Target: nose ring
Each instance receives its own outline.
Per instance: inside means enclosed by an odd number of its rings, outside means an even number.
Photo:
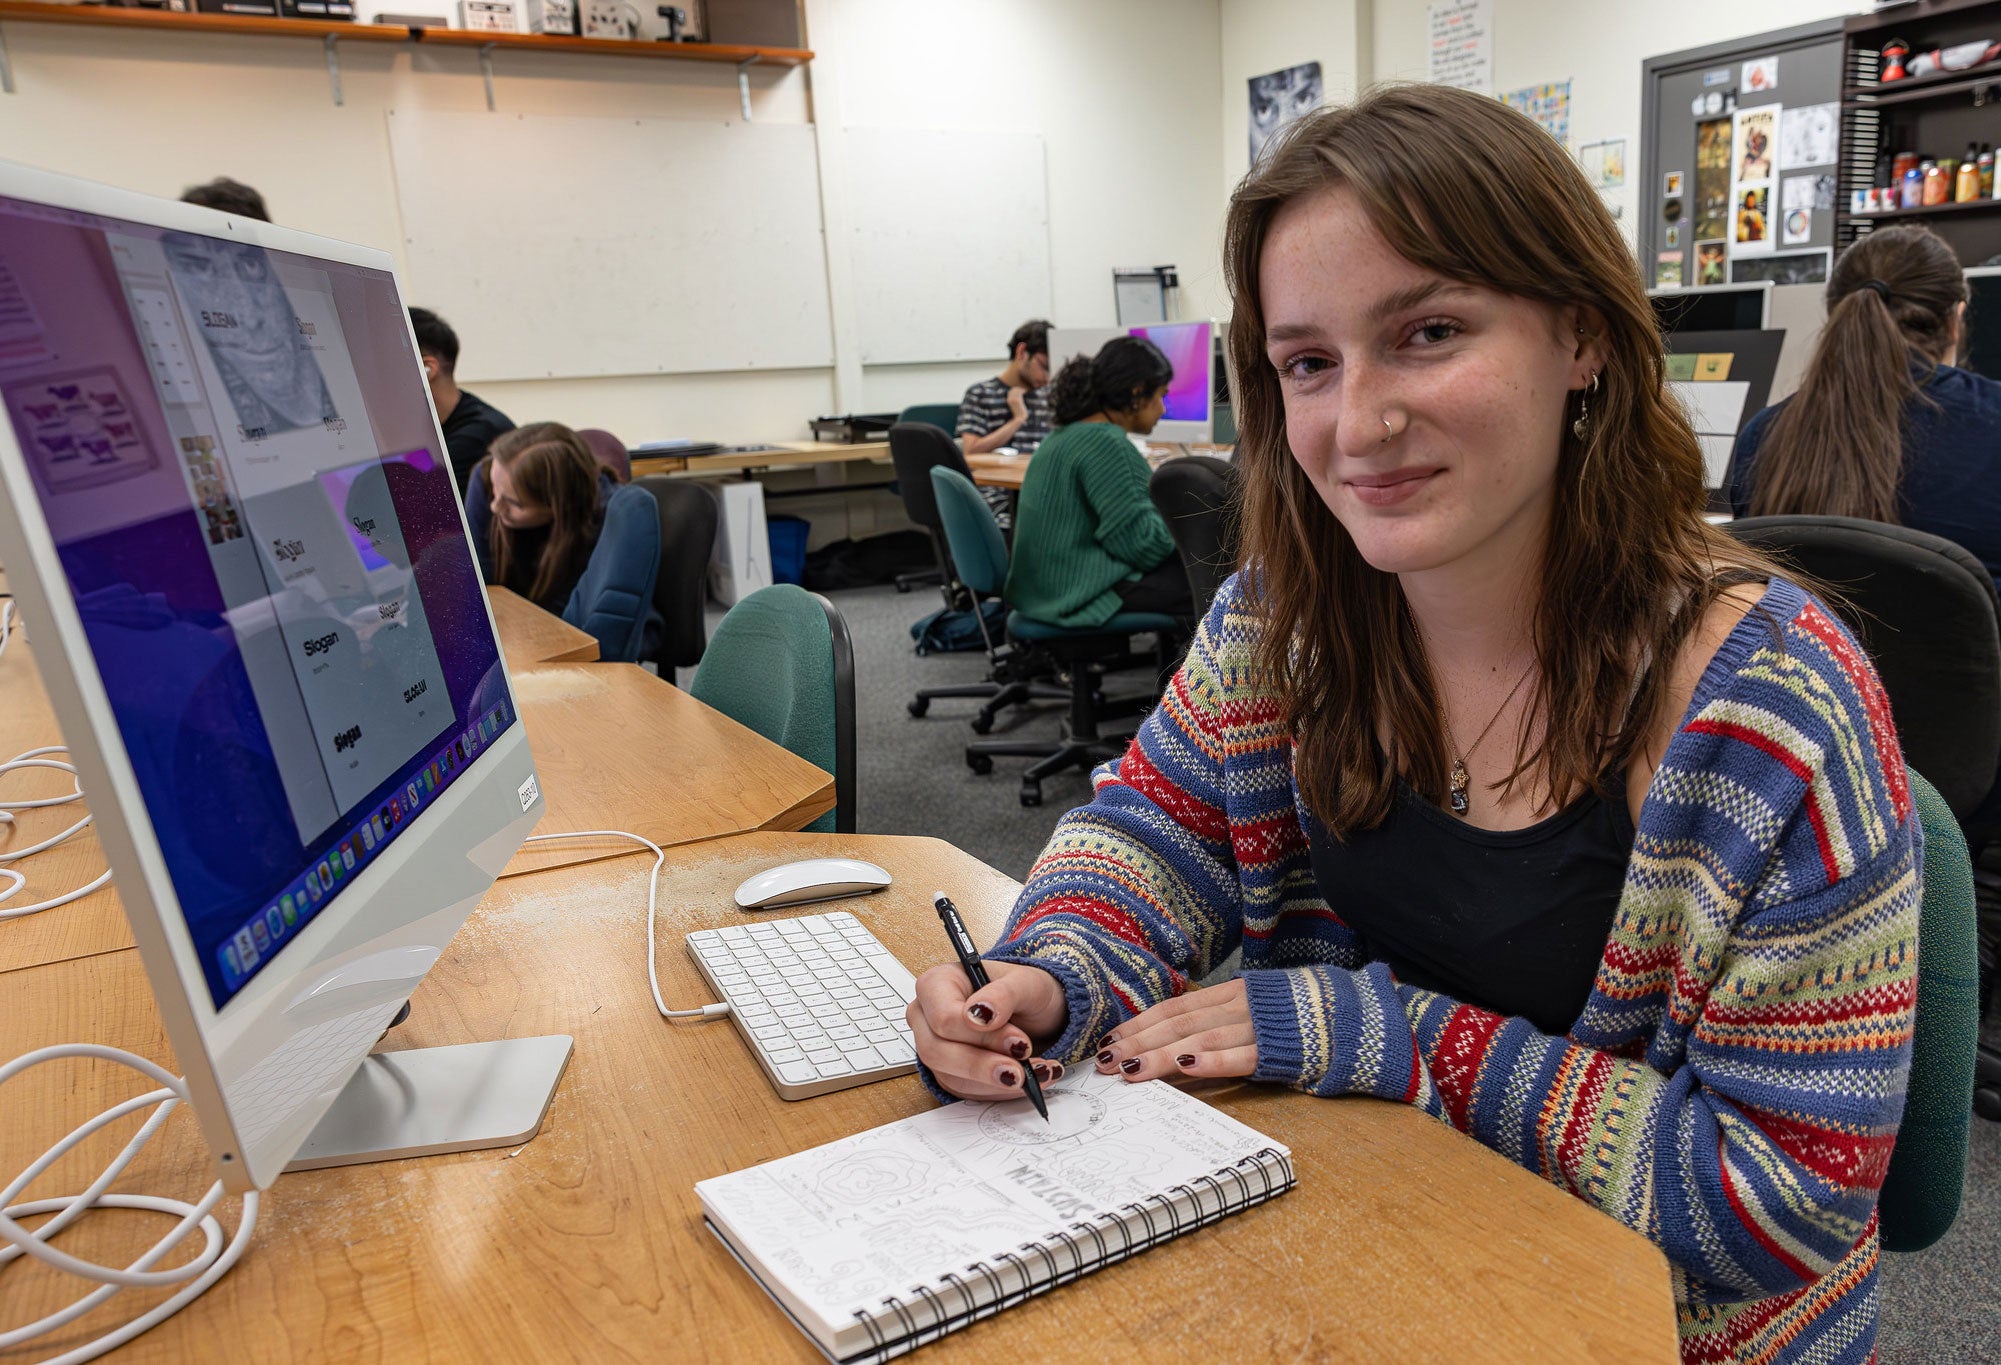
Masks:
[[[1386,429],[1386,434],[1381,440],[1381,444],[1388,444],[1399,433],[1385,415],[1381,419]]]

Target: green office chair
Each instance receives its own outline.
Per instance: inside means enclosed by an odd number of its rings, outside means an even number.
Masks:
[[[1019,799],[1024,807],[1041,805],[1041,779],[1074,767],[1087,769],[1124,751],[1126,739],[1101,737],[1098,724],[1111,716],[1145,714],[1159,698],[1157,693],[1107,703],[1098,690],[1103,670],[1132,664],[1128,637],[1149,632],[1160,638],[1163,662],[1182,626],[1165,614],[1121,612],[1100,626],[1080,628],[1058,626],[1009,611],[1006,628],[1012,641],[1045,650],[1069,671],[1070,713],[1062,733],[1053,741],[982,740],[967,745],[966,761],[976,774],[990,773],[996,756],[1026,756],[1038,759],[1023,774]],[[933,467],[930,476],[950,555],[962,581],[978,595],[1002,597],[1009,565],[1009,550],[990,508],[972,481],[951,468]]]
[[[738,602],[721,620],[703,655],[690,690],[694,697],[835,776],[836,808],[805,828],[811,831],[850,833],[855,831],[855,685],[851,639],[841,614],[830,601],[797,586],[782,584],[761,589]]]
[[[944,404],[918,404],[905,408],[898,416],[897,423],[923,422],[931,424],[954,436],[959,409],[959,403]]]
[[[1912,1057],[1905,1109],[1879,1201],[1882,1244],[1886,1250],[1911,1253],[1932,1245],[1952,1226],[1960,1206],[1967,1154],[1977,1037],[1977,956],[1972,871],[1966,843],[1949,806],[1932,786],[1913,771],[1909,780],[1924,839],[1924,877],[1918,947],[1919,977]]]

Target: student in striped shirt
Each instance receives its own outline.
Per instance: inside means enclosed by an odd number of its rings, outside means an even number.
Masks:
[[[1053,418],[1049,392],[1048,321],[1032,320],[1019,327],[1009,340],[1009,362],[997,377],[973,384],[964,393],[956,424],[957,436],[966,454],[988,453],[1007,446],[1023,454],[1031,453],[1052,428]]]
[[[1862,1363],[1876,1353],[1877,1202],[1905,1102],[1915,1002],[1921,847],[1908,779],[1880,681],[1854,638],[1812,594],[1706,522],[1702,452],[1665,382],[1661,336],[1616,223],[1565,149],[1519,112],[1466,90],[1407,85],[1308,116],[1238,186],[1225,227],[1233,354],[1244,359],[1238,387],[1243,571],[1223,587],[1181,669],[1125,754],[1095,773],[1095,798],[1061,821],[990,956],[991,984],[973,993],[956,963],[924,972],[909,1016],[927,1079],[944,1093],[989,1100],[1080,1063],[1134,1079],[1247,1077],[1323,1096],[1360,1095],[1416,1106],[1656,1241],[1671,1264],[1684,1362]],[[1199,985],[1241,949],[1241,970],[1219,985]]]

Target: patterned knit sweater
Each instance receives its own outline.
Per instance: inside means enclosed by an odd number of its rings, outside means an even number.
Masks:
[[[1234,580],[1225,585],[1166,696],[1122,758],[1097,770],[1095,799],[1063,818],[990,957],[1047,968],[1067,991],[1069,1026],[1047,1054],[1074,1063],[1122,1020],[1185,989],[1240,945],[1260,1061],[1256,1077],[1322,1095],[1364,1094],[1416,1105],[1651,1238],[1671,1261],[1684,1362],[1843,1362],[1872,1360],[1876,1333],[1877,1203],[1904,1101],[1915,1000],[1920,838],[1886,698],[1867,658],[1831,613],[1795,585],[1775,581],[1711,661],[1646,793],[1623,892],[1588,1004],[1566,1037],[1398,982],[1383,964],[1365,962],[1340,916],[1340,888],[1316,886],[1278,698],[1253,661],[1259,622]]]

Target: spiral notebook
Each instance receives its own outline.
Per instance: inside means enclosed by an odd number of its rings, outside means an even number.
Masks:
[[[806,1335],[838,1365],[885,1361],[1059,1285],[1285,1192],[1295,1183],[1288,1149],[1162,1081],[1134,1084],[1088,1071],[1046,1087],[1048,1123],[1024,1101],[952,1104],[788,1157],[696,1184],[710,1228]]]

